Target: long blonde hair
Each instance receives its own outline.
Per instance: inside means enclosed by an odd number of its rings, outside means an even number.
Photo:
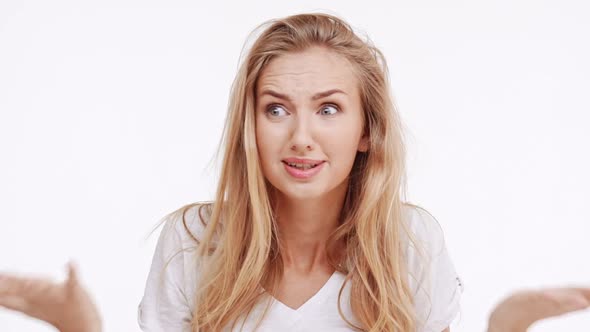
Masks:
[[[338,306],[340,314],[351,327],[363,331],[412,331],[417,328],[411,292],[407,280],[408,271],[404,253],[403,232],[408,232],[402,221],[402,206],[406,194],[405,159],[406,154],[401,123],[390,94],[387,65],[383,54],[368,41],[361,39],[346,22],[329,14],[301,14],[270,21],[251,47],[240,67],[232,87],[222,145],[223,155],[220,178],[214,202],[209,206],[210,212],[205,230],[199,240],[197,255],[205,268],[201,270],[192,324],[193,331],[218,331],[227,326],[234,327],[241,317],[249,315],[263,295],[261,288],[276,290],[284,270],[275,220],[272,190],[262,174],[255,136],[255,94],[256,82],[265,66],[273,59],[286,53],[301,51],[313,46],[320,46],[345,57],[353,66],[358,80],[365,121],[365,132],[369,138],[369,150],[357,154],[349,179],[349,187],[341,214],[341,223],[327,241],[328,259],[333,268],[346,275],[346,281],[351,283],[351,308],[360,326],[355,326],[353,322],[342,314],[340,299],[344,285],[340,291]],[[336,252],[340,242],[345,244],[343,255]],[[271,303],[267,303],[263,314],[258,319],[259,324]]]

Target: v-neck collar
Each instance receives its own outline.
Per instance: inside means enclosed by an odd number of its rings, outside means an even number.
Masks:
[[[302,324],[307,318],[311,318],[319,312],[325,312],[327,306],[334,305],[326,302],[333,302],[338,296],[339,290],[347,276],[335,270],[332,274],[320,289],[304,303],[295,310],[278,300],[262,287],[264,295],[262,300],[257,303],[255,311],[262,315],[266,304],[271,304],[259,328],[260,331],[268,332],[273,331],[298,331]],[[254,321],[248,321],[246,327],[253,330],[255,325]]]
[[[298,319],[306,314],[307,312],[312,311],[324,302],[335,289],[338,289],[338,283],[343,281],[338,271],[334,271],[333,273],[320,289],[309,299],[296,309],[294,309],[288,306],[269,294],[268,295],[272,297],[273,304],[274,302],[273,308],[279,311],[279,315],[282,317],[289,317],[293,324]]]

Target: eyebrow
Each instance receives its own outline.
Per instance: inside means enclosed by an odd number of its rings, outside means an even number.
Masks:
[[[270,95],[277,98],[285,100],[290,102],[293,100],[288,96],[269,89],[264,89],[260,94],[260,96],[266,95]],[[316,94],[312,96],[312,100],[315,100],[327,97],[333,94],[338,93],[346,94],[345,92],[339,89],[333,89],[322,92],[316,93]]]

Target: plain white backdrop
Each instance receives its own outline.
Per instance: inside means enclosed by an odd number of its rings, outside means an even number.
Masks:
[[[135,319],[158,233],[146,237],[161,217],[186,203],[212,198],[216,180],[215,163],[211,163],[222,131],[228,95],[243,44],[251,30],[268,19],[314,10],[338,15],[369,36],[385,54],[389,62],[393,92],[408,132],[410,201],[428,209],[443,226],[449,250],[465,285],[461,314],[452,331],[484,331],[488,311],[506,293],[517,288],[564,285],[590,285],[590,115],[590,36],[589,5],[584,1],[341,1],[335,2],[219,1],[3,1],[0,5],[0,270],[63,278],[63,266],[71,258],[79,263],[83,278],[103,312],[106,331],[139,331]],[[587,331],[590,327],[590,311],[540,323],[532,331]],[[0,331],[53,331],[46,325],[0,309]]]

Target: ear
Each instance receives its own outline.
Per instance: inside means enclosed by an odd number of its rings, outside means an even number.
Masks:
[[[358,146],[358,151],[361,152],[367,152],[369,147],[369,139],[368,135],[365,134],[360,138]]]

